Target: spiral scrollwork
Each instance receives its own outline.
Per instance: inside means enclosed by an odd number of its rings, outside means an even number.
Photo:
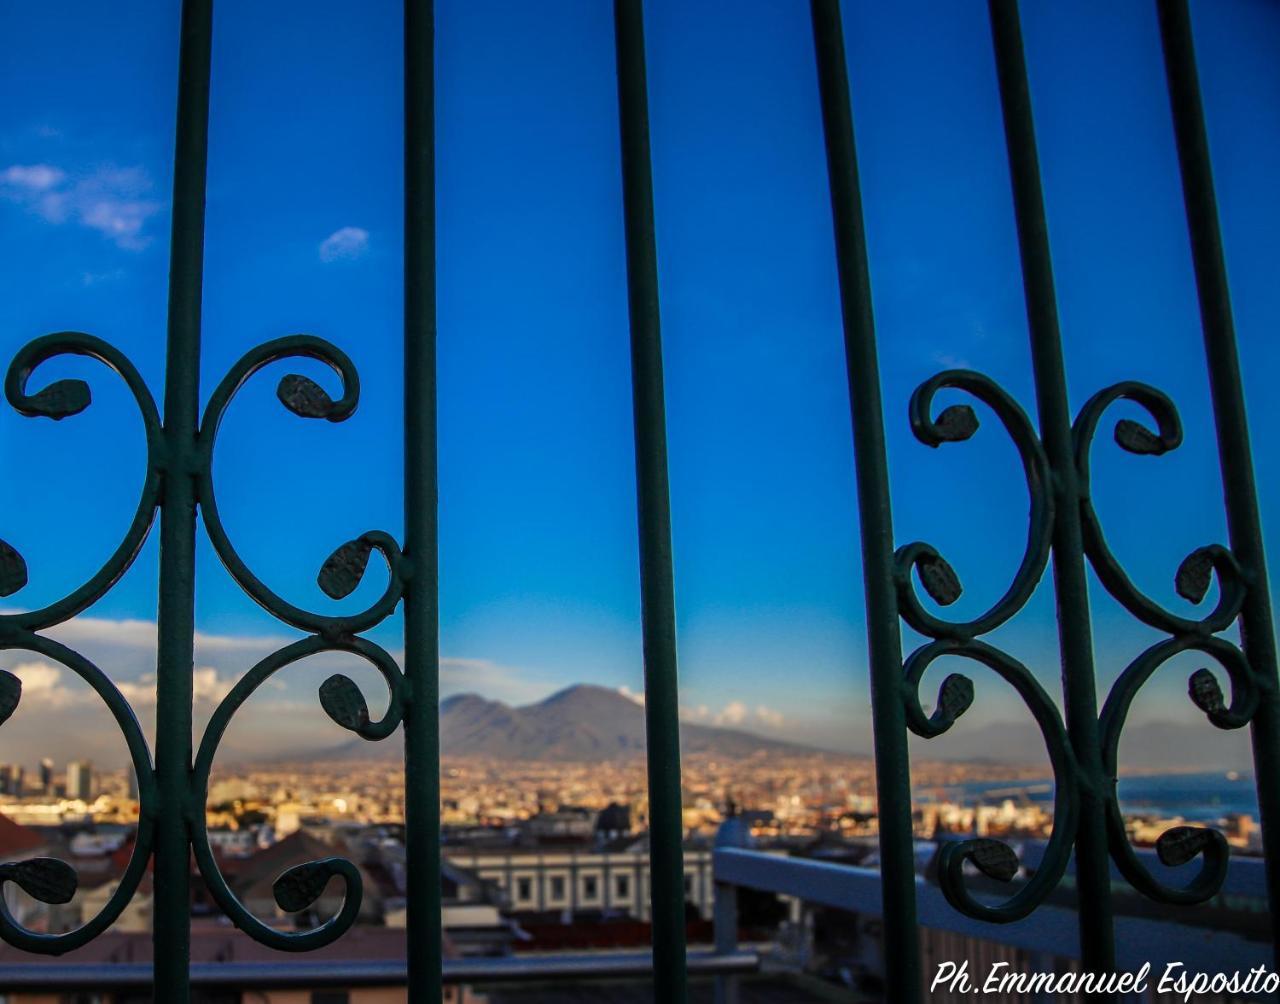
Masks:
[[[95,916],[75,930],[54,935],[30,930],[14,918],[3,897],[3,884],[13,882],[38,901],[50,904],[66,903],[74,896],[79,879],[73,867],[55,858],[37,858],[0,865],[0,938],[21,949],[40,954],[59,955],[85,945],[114,922],[137,891],[151,853],[156,812],[154,779],[149,750],[135,714],[114,683],[92,662],[62,644],[34,633],[10,634],[0,645],[0,650],[22,650],[43,656],[68,668],[86,682],[104,702],[123,734],[138,781],[140,812],[135,843],[126,869],[108,901]],[[7,719],[20,702],[21,680],[9,673],[0,674],[0,723]]]
[[[354,590],[364,574],[369,556],[376,549],[387,565],[389,577],[384,593],[368,608],[355,614],[340,616],[316,613],[291,604],[272,590],[253,573],[232,544],[219,515],[212,473],[213,455],[219,426],[235,394],[257,371],[272,363],[291,358],[311,358],[325,363],[342,381],[342,396],[334,401],[320,386],[304,376],[289,373],[280,381],[276,393],[283,406],[301,418],[343,422],[355,412],[359,397],[359,378],[352,362],[340,349],[323,339],[300,334],[270,341],[246,353],[231,369],[212,394],[203,417],[199,439],[202,460],[197,489],[203,519],[216,553],[242,590],[276,618],[300,630],[332,637],[362,633],[391,615],[403,594],[405,570],[400,549],[393,537],[383,531],[369,531],[338,547],[322,565],[317,581],[331,598],[341,598]]]
[[[944,387],[962,388],[994,409],[1019,450],[1032,500],[1028,539],[1021,566],[1005,595],[984,615],[967,622],[949,622],[926,611],[912,585],[913,571],[934,601],[945,607],[962,593],[958,576],[937,550],[922,541],[906,545],[895,553],[900,614],[911,627],[933,639],[906,659],[904,699],[908,728],[927,739],[945,733],[974,701],[973,683],[956,672],[943,679],[932,715],[925,715],[918,692],[925,669],[942,654],[959,656],[988,665],[1015,688],[1038,723],[1052,764],[1055,786],[1055,823],[1050,843],[1036,873],[1008,901],[994,906],[978,902],[964,884],[966,861],[993,879],[1012,880],[1020,867],[1012,850],[997,840],[977,839],[948,843],[940,853],[940,882],[950,902],[963,913],[986,920],[1009,921],[1025,915],[1057,884],[1069,861],[1075,833],[1081,777],[1058,710],[1023,664],[977,638],[1004,623],[1025,605],[1044,571],[1052,546],[1054,506],[1050,464],[1030,421],[1006,393],[987,378],[967,371],[946,371],[926,382],[914,393],[909,411],[914,434],[926,446],[969,439],[978,428],[977,417],[967,405],[951,405],[933,418],[933,397]],[[1238,619],[1248,586],[1235,555],[1217,543],[1197,548],[1180,563],[1174,578],[1176,593],[1192,604],[1203,603],[1215,578],[1220,592],[1215,607],[1199,618],[1181,615],[1151,598],[1133,583],[1108,545],[1090,493],[1090,453],[1103,414],[1123,399],[1144,408],[1154,427],[1123,418],[1114,426],[1114,440],[1129,453],[1158,456],[1180,446],[1182,427],[1173,401],[1153,387],[1129,380],[1104,389],[1087,401],[1071,430],[1085,555],[1108,591],[1138,620],[1170,635],[1135,659],[1114,684],[1100,715],[1109,841],[1118,869],[1141,892],[1165,903],[1195,903],[1212,896],[1221,886],[1227,870],[1228,848],[1224,836],[1208,827],[1177,827],[1162,836],[1156,846],[1162,863],[1173,868],[1201,858],[1200,870],[1180,888],[1157,879],[1129,845],[1116,789],[1118,746],[1130,705],[1139,690],[1159,667],[1181,652],[1199,651],[1216,661],[1231,681],[1229,702],[1211,670],[1200,668],[1189,680],[1188,695],[1216,728],[1240,728],[1249,722],[1259,701],[1259,686],[1240,647],[1216,636]]]
[[[995,922],[1011,922],[1027,915],[1055,888],[1068,865],[1075,836],[1079,800],[1075,761],[1058,708],[1025,665],[998,648],[978,640],[939,639],[920,647],[906,659],[904,698],[908,728],[923,738],[934,738],[948,731],[972,704],[975,689],[969,677],[953,672],[942,681],[932,716],[925,713],[920,696],[921,680],[931,664],[943,656],[955,656],[985,665],[1013,687],[1035,719],[1045,743],[1055,783],[1053,831],[1043,857],[1034,874],[1010,898],[999,904],[981,903],[966,886],[964,866],[967,861],[989,877],[1009,883],[1016,875],[1020,866],[1014,850],[998,840],[982,838],[948,842],[941,848],[939,882],[950,904],[970,917]]]
[[[903,696],[907,726],[922,738],[934,738],[948,731],[973,703],[975,687],[969,677],[953,672],[942,681],[933,714],[925,714],[919,693],[924,671],[941,656],[957,656],[986,666],[1013,686],[1034,717],[1044,739],[1055,781],[1054,825],[1048,848],[1036,872],[1005,901],[993,904],[980,901],[967,886],[965,866],[969,863],[990,878],[1011,883],[1021,868],[1015,851],[999,840],[984,838],[946,842],[939,853],[939,882],[949,902],[959,911],[985,921],[1010,922],[1027,915],[1054,889],[1068,865],[1075,837],[1078,797],[1075,760],[1058,710],[1027,667],[1005,652],[979,639],[1008,621],[1025,606],[1043,576],[1051,549],[1056,508],[1047,454],[1029,418],[1013,398],[989,377],[970,370],[947,370],[919,385],[909,404],[910,427],[918,440],[930,447],[969,440],[979,429],[978,416],[969,404],[952,404],[933,416],[934,399],[942,389],[962,390],[991,408],[1018,452],[1030,498],[1027,537],[1020,564],[1007,590],[984,614],[967,621],[948,621],[925,608],[913,585],[913,572],[933,601],[945,607],[958,599],[963,589],[955,570],[932,545],[918,541],[899,547],[895,554],[895,574],[900,616],[910,627],[932,639],[905,660]]]
[[[1202,604],[1215,577],[1219,587],[1218,603],[1201,618],[1186,617],[1153,599],[1135,585],[1108,544],[1091,498],[1090,455],[1101,419],[1108,408],[1122,400],[1140,406],[1151,419],[1155,429],[1129,418],[1117,421],[1112,435],[1123,450],[1138,455],[1160,456],[1181,446],[1183,433],[1176,407],[1168,395],[1146,384],[1128,380],[1098,391],[1082,408],[1071,431],[1080,488],[1084,552],[1107,591],[1136,618],[1171,637],[1148,648],[1127,667],[1113,685],[1100,716],[1104,766],[1108,772],[1107,815],[1112,857],[1132,886],[1157,901],[1176,904],[1200,903],[1218,892],[1226,876],[1230,851],[1223,835],[1208,827],[1174,827],[1157,840],[1157,854],[1165,866],[1180,866],[1200,857],[1200,870],[1182,886],[1172,886],[1154,877],[1130,845],[1119,805],[1117,785],[1119,741],[1131,704],[1140,689],[1159,667],[1183,651],[1199,651],[1219,663],[1231,683],[1231,698],[1228,704],[1214,675],[1207,667],[1198,670],[1189,678],[1188,695],[1214,727],[1239,729],[1250,722],[1259,701],[1258,684],[1240,647],[1218,636],[1240,616],[1248,586],[1234,554],[1218,543],[1199,547],[1181,561],[1173,579],[1176,592],[1191,604]]]
[[[1117,866],[1134,887],[1156,901],[1175,904],[1201,903],[1217,893],[1226,877],[1229,857],[1228,844],[1220,832],[1207,827],[1176,827],[1162,834],[1157,843],[1158,856],[1165,866],[1179,866],[1201,857],[1200,870],[1182,887],[1171,886],[1154,877],[1130,845],[1120,809],[1116,785],[1119,742],[1131,704],[1140,690],[1159,668],[1181,653],[1194,650],[1212,658],[1225,672],[1230,683],[1231,697],[1228,704],[1213,673],[1207,667],[1196,670],[1188,680],[1188,695],[1214,727],[1238,730],[1249,723],[1257,707],[1260,695],[1258,684],[1244,655],[1237,646],[1221,638],[1185,635],[1155,643],[1129,664],[1112,687],[1099,719],[1104,765],[1111,779],[1107,800],[1107,818],[1112,856]]]
[[[57,356],[85,356],[101,362],[124,380],[138,406],[144,424],[147,446],[147,467],[137,508],[123,539],[103,565],[92,577],[59,599],[39,609],[0,615],[0,632],[37,632],[76,616],[101,598],[131,566],[150,531],[159,499],[161,479],[160,460],[162,437],[160,419],[155,402],[135,367],[117,348],[94,336],[78,332],[59,332],[33,340],[19,351],[7,370],[4,385],[5,395],[12,407],[24,416],[61,420],[84,411],[92,402],[89,384],[77,379],[61,379],[30,395],[27,386],[37,367]],[[0,596],[10,596],[27,584],[27,568],[24,558],[10,545],[0,540]]]
[[[74,930],[54,935],[30,930],[16,919],[0,893],[0,939],[32,953],[58,955],[82,946],[113,924],[138,889],[151,853],[156,809],[154,778],[149,750],[135,714],[115,684],[94,663],[68,647],[37,633],[78,615],[102,597],[131,567],[152,526],[161,491],[162,428],[154,400],[134,365],[114,346],[90,334],[66,331],[39,337],[22,348],[11,362],[4,380],[5,397],[19,414],[59,421],[84,412],[93,401],[89,383],[78,379],[61,379],[30,393],[30,380],[41,365],[59,356],[81,356],[97,360],[122,378],[138,407],[146,435],[147,463],[137,507],[124,536],[105,563],[89,578],[58,599],[37,609],[0,614],[0,651],[28,651],[62,665],[84,680],[106,705],[124,737],[138,782],[140,813],[136,839],[127,867],[111,896],[96,915]],[[55,858],[36,858],[0,865],[0,890],[11,881],[38,901],[53,905],[70,901],[79,885],[75,868]],[[27,585],[28,573],[25,558],[11,545],[0,540],[0,596],[11,596]],[[12,715],[21,702],[21,679],[5,671],[0,674],[0,725]]]
[[[1047,564],[1052,536],[1054,505],[1045,453],[1033,426],[1021,407],[989,377],[969,370],[947,370],[924,382],[913,394],[909,408],[911,429],[919,441],[931,447],[970,439],[980,427],[977,415],[968,404],[955,404],[944,409],[936,418],[931,413],[936,394],[945,387],[963,390],[991,408],[1014,443],[1022,463],[1029,493],[1030,505],[1027,540],[1020,566],[1005,594],[983,615],[965,622],[949,621],[927,610],[917,594],[912,581],[913,570],[926,591],[940,605],[947,606],[960,597],[963,588],[953,568],[932,545],[918,541],[900,547],[895,554],[895,576],[901,616],[914,629],[931,638],[972,639],[996,629],[1021,610],[1037,586]]]
[[[1183,437],[1181,423],[1175,405],[1164,393],[1149,385],[1131,381],[1119,383],[1098,392],[1083,407],[1073,427],[1073,442],[1081,494],[1081,513],[1086,555],[1108,592],[1134,616],[1152,627],[1173,635],[1190,634],[1211,635],[1225,630],[1239,615],[1247,590],[1239,565],[1230,551],[1218,544],[1198,548],[1182,560],[1174,577],[1177,594],[1195,605],[1203,601],[1215,575],[1219,584],[1218,605],[1201,619],[1183,617],[1147,596],[1132,581],[1108,545],[1091,498],[1090,453],[1102,415],[1112,404],[1125,399],[1142,407],[1155,422],[1155,432],[1134,420],[1121,419],[1113,429],[1116,443],[1131,454],[1159,456],[1179,447]]]
[[[359,397],[359,377],[347,356],[329,343],[307,335],[267,342],[242,357],[210,396],[192,458],[170,448],[156,404],[134,366],[117,350],[97,337],[67,331],[34,340],[17,354],[5,377],[5,397],[22,415],[60,420],[83,412],[93,400],[87,382],[63,379],[32,393],[27,387],[38,366],[59,355],[89,356],[121,376],[140,409],[147,441],[147,467],[136,513],[123,539],[105,564],[88,580],[58,600],[39,609],[0,615],[0,650],[27,650],[59,663],[81,677],[107,705],[123,735],[138,778],[140,818],[132,855],[121,879],[100,912],[76,930],[54,935],[29,930],[17,921],[0,897],[0,937],[22,950],[56,955],[86,944],[113,923],[138,889],[153,850],[158,795],[149,749],[133,711],[115,684],[90,660],[37,632],[72,618],[99,600],[132,565],[149,531],[162,498],[164,479],[174,473],[195,478],[197,499],[216,552],[244,591],[280,620],[308,634],[254,665],[219,704],[201,742],[192,777],[193,805],[204,805],[215,752],[234,713],[272,674],[294,662],[322,652],[348,652],[373,666],[384,678],[390,695],[386,712],[374,721],[359,687],[345,675],[334,674],[318,689],[321,706],[338,725],[368,740],[381,740],[394,732],[403,718],[404,678],[389,652],[357,635],[390,616],[401,597],[407,573],[398,543],[383,531],[367,531],[335,549],[320,567],[316,582],[329,597],[339,600],[357,589],[375,550],[388,566],[389,581],[381,596],[365,610],[344,617],[315,613],[284,601],[251,572],[231,543],[218,515],[211,468],[218,425],[238,389],[261,368],[282,359],[304,357],[325,362],[341,379],[342,395],[335,400],[310,378],[290,373],[279,382],[276,393],[283,406],[300,417],[338,422],[353,414]],[[280,932],[251,915],[228,888],[213,856],[203,811],[195,811],[191,819],[196,860],[216,900],[238,926],[260,942],[288,951],[304,951],[334,941],[356,921],[362,897],[361,872],[350,862],[336,857],[304,863],[286,870],[274,884],[275,899],[282,910],[297,913],[312,907],[334,876],[344,883],[344,898],[338,913],[313,930]],[[50,857],[0,864],[0,889],[10,881],[45,904],[69,902],[79,880],[73,867]],[[15,547],[0,539],[0,597],[15,594],[27,584],[27,565]],[[21,702],[21,679],[0,670],[0,725],[11,716]]]
[[[218,426],[239,389],[261,368],[289,358],[312,358],[325,364],[340,378],[342,393],[336,400],[310,378],[290,372],[277,384],[277,398],[285,408],[301,418],[341,422],[353,415],[359,399],[359,377],[349,358],[330,342],[311,336],[295,335],[268,342],[243,355],[212,393],[204,414],[198,441],[201,459],[197,488],[203,519],[216,553],[239,586],[275,618],[309,635],[267,656],[242,677],[218,706],[207,727],[196,758],[194,776],[197,804],[204,804],[216,750],[236,710],[277,670],[320,652],[347,652],[371,664],[384,678],[390,694],[386,713],[373,722],[364,695],[353,681],[340,673],[330,677],[318,688],[321,707],[336,724],[372,742],[389,737],[403,719],[404,677],[389,652],[359,635],[391,615],[402,596],[407,572],[398,543],[383,531],[368,531],[337,547],[321,565],[316,579],[320,589],[333,600],[352,594],[362,580],[372,553],[377,550],[387,565],[389,578],[382,595],[363,611],[348,615],[329,615],[306,610],[283,599],[254,574],[232,544],[217,509],[212,470]],[[284,932],[254,917],[234,894],[218,869],[201,812],[192,825],[196,861],[216,901],[237,926],[262,944],[285,951],[307,951],[333,942],[349,929],[358,915],[363,894],[360,873],[351,862],[335,857],[296,865],[279,876],[273,889],[277,904],[284,912],[297,913],[312,907],[334,876],[343,881],[344,895],[339,912],[313,929]]]
[[[322,652],[334,651],[352,653],[372,665],[385,679],[389,697],[387,710],[379,720],[370,722],[367,703],[356,684],[344,675],[332,675],[320,688],[321,704],[328,715],[339,725],[372,742],[387,737],[398,727],[403,715],[404,677],[391,656],[383,648],[363,638],[327,639],[315,634],[285,646],[260,661],[239,680],[217,707],[206,729],[195,762],[193,777],[196,790],[196,804],[203,806],[207,799],[210,775],[217,748],[235,712],[267,679],[286,666]],[[290,868],[277,879],[273,889],[277,904],[286,912],[295,913],[308,909],[322,894],[330,879],[338,876],[344,884],[344,898],[338,913],[317,927],[301,932],[282,931],[259,920],[236,897],[219,869],[208,838],[204,813],[198,811],[193,818],[193,846],[198,867],[216,901],[237,927],[262,944],[285,951],[307,951],[333,942],[349,929],[358,916],[362,895],[361,874],[351,862],[336,857],[304,863]]]

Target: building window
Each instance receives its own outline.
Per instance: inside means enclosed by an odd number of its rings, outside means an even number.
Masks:
[[[584,898],[588,900],[595,900],[599,894],[597,876],[585,876],[583,882],[583,890]]]
[[[532,900],[532,879],[528,877],[521,877],[517,879],[517,900],[526,902]]]
[[[630,896],[630,889],[629,876],[625,875],[616,875],[615,882],[616,898],[625,899]]]
[[[683,878],[684,880],[684,892],[686,896],[692,896],[694,884],[694,876],[691,874],[685,874]]]
[[[550,883],[550,898],[554,900],[560,901],[564,899],[566,890],[564,876],[551,876]]]

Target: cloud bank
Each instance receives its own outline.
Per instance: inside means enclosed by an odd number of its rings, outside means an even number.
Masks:
[[[0,652],[0,667],[20,677],[24,688],[17,712],[0,729],[0,761],[33,764],[46,755],[60,762],[84,755],[107,767],[121,766],[128,760],[124,743],[100,697],[71,669],[35,653],[14,650]],[[361,686],[376,717],[386,708],[386,687],[380,676],[364,660],[346,653],[323,653],[280,670],[263,684],[237,712],[218,754],[219,764],[300,754],[338,745],[352,736],[327,719],[317,699],[318,684],[333,672],[345,673]],[[157,627],[154,621],[81,616],[42,633],[86,657],[109,677],[133,709],[150,743],[154,741]],[[199,632],[195,633],[194,714],[197,745],[210,716],[240,678],[261,659],[297,639],[286,635],[234,635]],[[519,704],[544,697],[556,685],[520,669],[482,658],[443,657],[440,668],[442,693],[477,691]],[[398,663],[403,664],[403,651],[389,650]]]
[[[121,249],[134,252],[144,250],[154,239],[146,230],[150,220],[164,209],[164,203],[153,197],[154,184],[145,168],[105,166],[77,175],[53,164],[12,164],[0,170],[0,198],[23,208],[53,225],[71,224],[94,231]]]

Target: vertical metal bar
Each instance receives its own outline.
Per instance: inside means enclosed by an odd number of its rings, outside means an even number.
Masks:
[[[729,883],[716,881],[714,885],[713,928],[715,953],[727,955],[736,952],[738,945],[739,911],[737,887]],[[714,988],[714,1004],[740,1004],[740,978],[730,973],[716,976]]]
[[[1266,866],[1268,898],[1273,916],[1280,915],[1280,691],[1275,634],[1247,420],[1226,270],[1188,7],[1185,0],[1159,0],[1158,9],[1170,99],[1188,223],[1214,411],[1231,547],[1249,583],[1240,621],[1244,650],[1260,684],[1261,700],[1251,726],[1256,780]],[[1280,962],[1280,927],[1275,931],[1275,949]]]
[[[675,1004],[686,1001],[686,961],[682,843],[683,839],[673,568],[655,230],[650,155],[642,0],[615,0],[614,7],[634,416],[650,822],[650,854],[655,1000]]]
[[[439,1002],[442,994],[442,963],[439,706],[438,526],[436,351],[434,98],[434,9],[432,0],[405,0],[404,287],[405,552],[410,574],[405,593],[405,669],[408,692],[405,720],[408,999],[413,1002]]]
[[[876,767],[886,967],[886,999],[909,1004],[921,1000],[922,992],[917,924],[909,758],[902,691],[903,669],[899,615],[894,583],[892,522],[879,374],[869,272],[842,23],[838,0],[812,0],[811,7],[830,187],[853,431],[862,548]]]
[[[160,518],[156,739],[157,817],[155,847],[153,942],[156,999],[179,1004],[189,999],[190,911],[190,813],[204,811],[191,795],[194,610],[196,436],[198,425],[201,312],[212,18],[212,0],[183,0],[175,152],[164,413],[164,435],[167,448]]]
[[[1034,371],[1041,439],[1052,469],[1057,508],[1053,539],[1053,560],[1067,728],[1080,771],[1081,803],[1076,849],[1080,936],[1084,969],[1096,972],[1113,972],[1115,955],[1104,794],[1107,788],[1099,735],[1091,624],[1080,512],[1080,488],[1073,455],[1071,421],[1047,226],[1017,0],[990,0],[990,14],[1012,185]]]

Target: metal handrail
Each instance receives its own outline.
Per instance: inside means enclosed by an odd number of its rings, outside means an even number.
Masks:
[[[407,960],[367,962],[350,961],[328,962],[302,960],[279,963],[247,962],[195,963],[190,966],[191,986],[208,989],[233,988],[245,990],[404,987],[408,979]],[[463,959],[445,959],[443,966],[443,982],[450,985],[594,979],[649,978],[654,974],[651,952],[614,952],[610,953]],[[104,964],[46,963],[0,967],[0,989],[7,991],[19,989],[53,991],[146,989],[152,987],[155,973],[150,963]],[[746,975],[759,969],[760,957],[755,951],[714,952],[689,952],[687,966],[690,976]]]
[[[717,892],[724,888],[744,887],[773,892],[827,907],[877,917],[883,916],[881,876],[879,870],[733,847],[715,849],[713,863]],[[1191,967],[1200,959],[1205,969],[1247,969],[1270,962],[1270,943],[1251,940],[1235,933],[1145,917],[1117,915],[1115,921],[1117,936],[1117,967],[1122,970],[1177,960]],[[1082,954],[1077,922],[1078,909],[1047,903],[1015,923],[995,923],[967,916],[951,907],[942,889],[916,875],[914,895],[920,927],[946,931],[1062,958],[1080,958]],[[1259,859],[1232,859],[1223,888],[1230,892],[1261,891],[1264,865]],[[736,917],[717,917],[721,932],[736,927]],[[1025,858],[1034,858],[1040,848],[1029,847]],[[1123,882],[1121,873],[1113,868],[1112,881]]]

